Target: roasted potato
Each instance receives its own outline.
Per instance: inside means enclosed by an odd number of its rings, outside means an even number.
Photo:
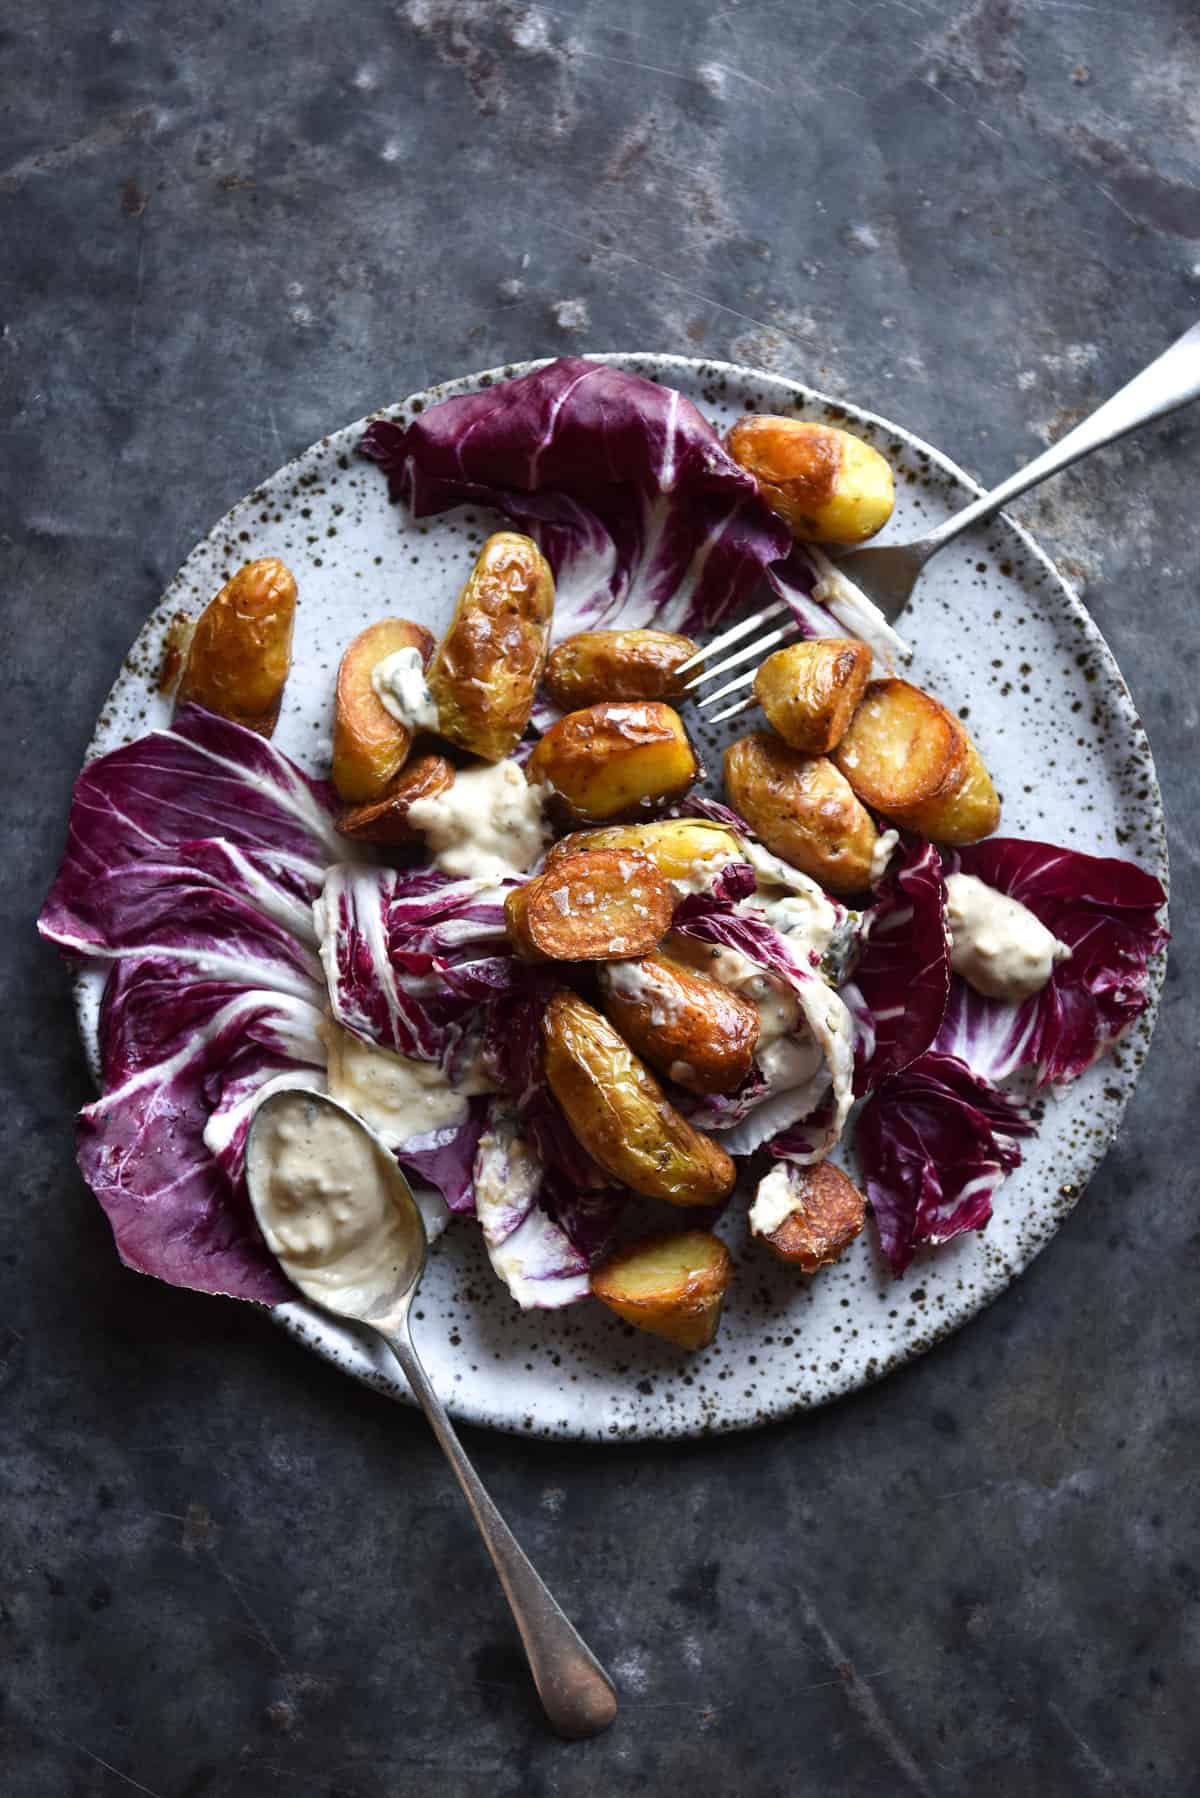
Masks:
[[[662,702],[600,703],[564,716],[539,740],[525,768],[530,783],[545,782],[574,820],[600,822],[684,795],[698,777],[699,767],[678,713]]]
[[[670,927],[674,906],[672,891],[649,859],[633,850],[603,849],[566,857],[509,893],[505,903],[506,927],[514,949],[521,958],[532,961],[553,960],[580,961],[646,955],[660,943]]]
[[[677,1084],[696,1093],[724,1093],[736,1089],[749,1073],[760,1034],[760,1016],[752,1002],[702,973],[693,972],[662,955],[648,955],[640,960],[611,961],[598,971],[604,1014],[639,1055]]]
[[[530,537],[503,530],[488,537],[458,598],[455,614],[430,667],[427,681],[438,708],[439,735],[492,763],[508,757],[526,729],[546,660],[554,602],[554,582],[548,563]]]
[[[715,1337],[732,1268],[729,1252],[719,1238],[707,1231],[697,1230],[645,1236],[621,1248],[591,1271],[591,1293],[628,1323],[687,1349],[705,1348]]]
[[[728,746],[724,760],[725,781],[730,801],[769,850],[836,893],[855,893],[868,889],[878,832],[872,819],[836,767],[826,757],[805,755],[765,731],[741,739]]]
[[[165,632],[158,681],[158,691],[165,696],[173,693],[178,684],[189,652],[197,621],[180,610],[172,616]]]
[[[400,649],[417,649],[427,665],[433,651],[434,639],[426,627],[401,618],[389,618],[370,625],[353,638],[341,657],[336,681],[331,778],[340,797],[349,804],[360,805],[380,799],[407,759],[414,733],[390,714],[372,687],[372,677],[375,667]]]
[[[845,1173],[829,1161],[802,1167],[779,1163],[761,1183],[749,1216],[751,1234],[758,1236],[776,1258],[809,1273],[836,1262],[865,1225],[865,1199]],[[790,1202],[792,1207],[781,1217],[777,1214]]]
[[[1000,805],[988,774],[964,725],[941,702],[905,680],[891,678],[871,683],[844,737],[832,757],[860,798],[894,822],[946,843],[970,843],[992,833],[999,823]]]
[[[279,559],[270,556],[243,565],[207,605],[193,630],[176,696],[177,704],[192,702],[268,737],[274,732],[290,664],[297,590],[294,576]]]
[[[754,476],[765,503],[784,520],[797,540],[857,545],[876,534],[888,520],[894,507],[894,485],[891,467],[879,451],[845,430],[773,415],[748,415],[737,421],[726,437],[726,450],[736,462]]]
[[[408,822],[409,809],[416,800],[436,797],[454,785],[455,770],[444,757],[432,754],[417,757],[406,765],[391,781],[380,799],[344,808],[334,821],[337,831],[350,840],[389,845],[397,845],[420,841],[420,834]]]
[[[684,636],[649,628],[582,632],[563,641],[550,652],[543,680],[553,702],[567,712],[600,702],[674,698],[682,692],[683,681],[674,671],[698,653],[698,644]]]
[[[730,861],[739,859],[742,853],[738,838],[725,826],[700,818],[681,818],[611,826],[573,833],[557,842],[547,856],[547,866],[582,849],[616,848],[637,850],[652,860],[666,879],[690,887],[709,870],[714,874]]]
[[[736,1168],[727,1153],[710,1138],[700,1133],[668,1102],[655,1079],[603,1015],[573,992],[560,988],[544,1011],[542,1027],[546,1079],[576,1137],[597,1163],[622,1184],[644,1195],[682,1206],[703,1206],[725,1198],[736,1181]]]
[[[758,670],[753,691],[771,726],[792,747],[811,754],[827,754],[844,736],[871,676],[872,652],[867,645],[857,640],[815,639],[786,646],[768,657]]]

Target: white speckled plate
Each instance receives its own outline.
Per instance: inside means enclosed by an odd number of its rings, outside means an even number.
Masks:
[[[920,1257],[900,1282],[887,1279],[869,1228],[842,1262],[807,1284],[749,1245],[740,1204],[721,1223],[736,1266],[718,1342],[692,1357],[623,1324],[591,1302],[556,1312],[520,1313],[489,1270],[473,1225],[458,1222],[436,1246],[418,1303],[416,1333],[432,1379],[456,1417],[514,1431],[598,1439],[673,1437],[749,1426],[823,1403],[886,1373],[973,1317],[1021,1272],[1073,1206],[1112,1138],[1137,1077],[1153,1024],[1152,1008],[1113,1056],[1046,1109],[1040,1132],[999,1194],[990,1228]],[[1003,518],[945,551],[928,569],[905,627],[916,653],[912,674],[967,716],[1004,798],[1004,831],[1134,859],[1166,880],[1163,813],[1149,746],[1113,657],[1079,600],[1026,533]],[[348,638],[378,615],[404,613],[441,632],[476,546],[496,522],[477,508],[417,524],[388,501],[383,476],[355,455],[361,422],[318,442],[232,509],[192,553],[135,642],[98,721],[91,754],[114,748],[169,718],[155,685],[165,627],[177,609],[196,613],[241,562],[276,553],[296,571],[300,591],[294,665],[275,742],[309,770],[326,771],[334,670]],[[721,430],[744,410],[843,420],[882,449],[897,471],[898,504],[887,537],[918,535],[979,491],[951,462],[895,425],[785,380],[731,364],[631,353],[600,358],[684,391]],[[298,1303],[273,1314],[304,1345],[404,1399],[408,1392],[380,1373],[354,1335]],[[434,387],[387,412],[399,421],[440,399],[525,372],[526,363]],[[95,1059],[95,994],[81,985],[80,1032]],[[715,768],[725,735],[698,730]]]

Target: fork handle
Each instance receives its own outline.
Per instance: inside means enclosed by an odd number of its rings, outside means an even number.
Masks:
[[[1095,450],[1109,444],[1133,430],[1200,397],[1200,323],[1196,324],[1100,407],[1039,456],[923,538],[919,546],[922,562],[975,523],[991,517],[1012,499]]]

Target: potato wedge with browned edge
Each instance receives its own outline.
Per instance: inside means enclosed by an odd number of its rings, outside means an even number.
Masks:
[[[623,630],[580,632],[562,641],[550,652],[543,680],[552,701],[567,713],[599,702],[673,698],[681,694],[685,677],[677,677],[675,670],[698,653],[699,646],[689,637],[659,630],[634,628]]]
[[[748,415],[737,421],[724,439],[727,451],[738,464],[755,477],[762,499],[788,526],[795,538],[803,541],[858,544],[875,535],[889,519],[894,506],[894,481],[890,465],[878,451],[850,432],[832,426],[773,415]]]
[[[707,869],[714,874],[731,860],[738,860],[743,853],[738,839],[729,828],[703,818],[680,818],[608,826],[572,833],[555,843],[546,857],[547,868],[567,856],[585,850],[605,848],[635,849],[652,860],[667,880],[691,885],[701,880]]]
[[[965,726],[943,703],[913,684],[895,677],[871,683],[833,759],[861,799],[892,821],[947,843],[970,843],[992,833],[999,823],[1000,807],[992,783]]]
[[[723,1300],[733,1270],[729,1252],[719,1238],[707,1231],[695,1230],[672,1234],[652,1234],[625,1245],[591,1271],[591,1291],[602,1303],[632,1325],[692,1351],[710,1345],[717,1332]]]
[[[648,955],[641,959],[609,962],[598,971],[602,1007],[609,1020],[637,1053],[676,1084],[696,1093],[725,1093],[735,1090],[749,1074],[760,1033],[760,1016],[755,1006],[743,996],[702,973],[694,972],[661,955]]]
[[[605,1017],[574,992],[561,988],[547,1006],[541,1025],[546,1079],[574,1134],[596,1162],[622,1184],[646,1196],[684,1207],[716,1203],[731,1191],[737,1174],[731,1158],[715,1141],[697,1131],[666,1099],[661,1087]]]
[[[871,817],[829,758],[805,755],[765,731],[738,740],[725,751],[724,772],[729,801],[769,850],[836,893],[857,893],[869,888],[878,833]]]
[[[354,637],[342,655],[336,680],[332,751],[332,779],[339,796],[349,804],[360,805],[380,799],[407,759],[414,733],[390,714],[375,691],[371,680],[376,667],[395,652],[416,648],[427,666],[434,647],[434,637],[424,626],[403,618],[386,618],[367,627]]]
[[[629,813],[649,809],[686,793],[698,777],[699,767],[678,713],[660,701],[601,703],[564,716],[539,740],[525,768],[530,783],[546,783],[572,818],[585,822],[601,822]]]
[[[433,798],[445,792],[455,783],[455,769],[444,757],[433,754],[420,756],[409,762],[391,781],[380,799],[344,808],[334,821],[339,833],[351,840],[386,845],[401,845],[420,841],[420,834],[408,822],[409,809],[417,799]]]
[[[582,961],[645,955],[658,946],[670,927],[674,906],[672,891],[649,859],[633,851],[612,849],[587,852],[567,857],[510,892],[504,904],[508,936],[518,956],[529,961],[559,960]]]
[[[438,709],[439,735],[487,761],[498,762],[510,755],[527,727],[547,655],[554,602],[554,582],[550,567],[532,539],[514,531],[499,531],[486,539],[458,599],[454,616],[429,669],[428,684]]]
[[[866,1200],[846,1174],[833,1163],[827,1161],[808,1166],[778,1164],[762,1183],[786,1182],[786,1198],[793,1201],[792,1208],[766,1231],[756,1224],[757,1199],[749,1218],[751,1233],[761,1240],[776,1258],[810,1274],[837,1261],[865,1225]],[[767,1214],[770,1222],[782,1199]]]
[[[290,666],[297,588],[291,571],[275,557],[254,560],[240,568],[205,608],[193,629],[176,695],[176,704],[193,703],[269,737],[274,731]]]
[[[753,691],[771,726],[792,747],[810,754],[826,754],[840,741],[849,726],[870,678],[873,654],[867,645],[857,640],[815,639],[786,646],[768,657],[758,670]]]

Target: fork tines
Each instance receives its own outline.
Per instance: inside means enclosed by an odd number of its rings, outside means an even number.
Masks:
[[[756,639],[736,652],[715,663],[710,660],[716,654],[747,637],[781,613],[791,612],[787,602],[781,600],[757,612],[722,634],[682,665],[678,672],[685,672],[703,661],[706,665],[685,684],[684,691],[692,693],[726,671],[750,662],[752,668],[696,700],[698,708],[707,708],[730,694],[753,685],[761,660],[776,647],[799,633],[799,626],[794,619]],[[741,699],[717,713],[707,713],[708,722],[719,722],[749,708],[754,703],[752,695]]]

